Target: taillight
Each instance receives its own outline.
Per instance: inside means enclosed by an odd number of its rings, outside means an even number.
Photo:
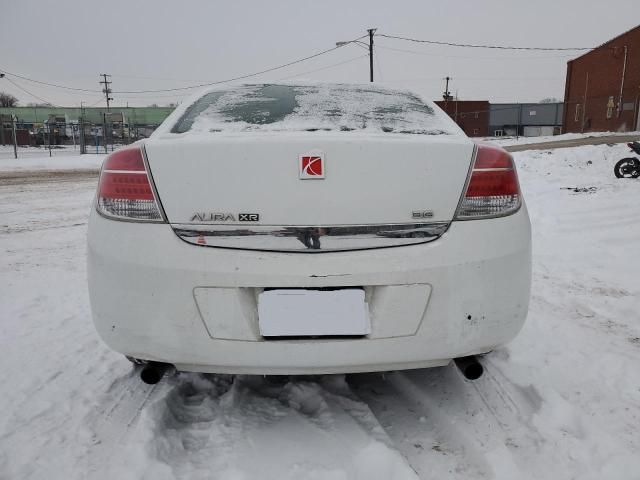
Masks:
[[[145,165],[141,148],[137,146],[121,149],[109,155],[104,161],[100,177],[97,195],[97,211],[105,216],[116,219],[143,221],[163,221],[163,217],[153,190],[150,178]]]
[[[501,148],[489,145],[479,145],[466,190],[458,208],[456,219],[461,220],[466,220],[509,215],[516,212],[521,206],[521,195],[516,170],[511,155]]]

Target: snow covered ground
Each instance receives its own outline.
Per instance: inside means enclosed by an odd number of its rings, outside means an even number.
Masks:
[[[80,155],[80,151],[71,147],[66,147],[52,150],[51,158],[47,149],[32,147],[20,147],[18,150],[18,158],[15,159],[13,153],[13,147],[4,146],[0,146],[0,172],[44,170],[89,170],[98,171],[105,157],[104,153],[89,153],[84,155]],[[90,149],[89,152],[95,151]]]
[[[84,263],[86,222],[96,178],[63,176],[27,184],[0,181],[0,386],[0,478],[7,479],[295,479],[514,479],[640,479],[640,256],[636,252],[640,237],[640,180],[616,180],[613,175],[613,163],[627,154],[627,147],[602,145],[515,153],[534,228],[534,279],[529,319],[517,340],[485,357],[486,375],[474,383],[464,380],[454,367],[393,373],[297,378],[281,386],[260,378],[181,374],[152,387],[141,384],[127,361],[106,348],[97,338],[90,320]]]

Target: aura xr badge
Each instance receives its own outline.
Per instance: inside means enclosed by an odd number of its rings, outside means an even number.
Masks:
[[[236,222],[236,218],[238,222],[259,222],[260,218],[260,215],[256,213],[240,213],[236,215],[232,213],[204,212],[197,212],[192,215],[190,221],[193,222],[212,223],[223,222]]]
[[[321,152],[316,151],[299,155],[299,179],[325,179],[325,167],[324,154]]]

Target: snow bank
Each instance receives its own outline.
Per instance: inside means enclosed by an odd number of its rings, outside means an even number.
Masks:
[[[79,152],[71,152],[67,149],[55,152],[53,156],[49,157],[47,152],[40,149],[25,149],[18,152],[19,158],[13,159],[13,151],[11,151],[11,156],[5,155],[0,155],[0,172],[17,171],[60,170],[85,170],[98,171],[105,157],[105,154],[90,154],[80,155]]]

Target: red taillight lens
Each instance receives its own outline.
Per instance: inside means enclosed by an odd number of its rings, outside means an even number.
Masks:
[[[99,193],[101,198],[136,200],[154,200],[153,193],[146,172],[117,173],[112,171],[104,171],[101,176]]]
[[[510,215],[521,207],[521,197],[517,175],[512,157],[503,149],[489,145],[479,145],[477,151],[475,160],[466,191],[458,209],[456,219],[474,219]]]
[[[517,179],[513,170],[490,170],[486,171],[474,169],[471,180],[466,193],[465,197],[484,197],[491,196],[514,195],[518,195],[518,184]]]
[[[143,172],[145,171],[145,167],[141,149],[138,147],[128,147],[117,151],[108,156],[104,163],[103,168],[106,169],[118,171],[123,171],[121,170]]]
[[[163,220],[144,161],[141,147],[129,147],[117,151],[108,156],[104,161],[98,188],[97,201],[97,208],[100,213],[111,218],[144,221],[159,221]]]

